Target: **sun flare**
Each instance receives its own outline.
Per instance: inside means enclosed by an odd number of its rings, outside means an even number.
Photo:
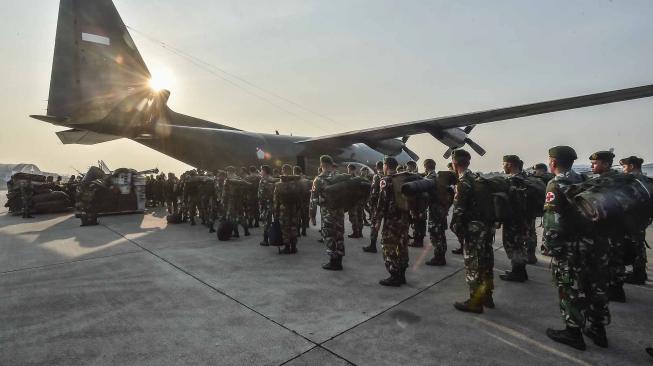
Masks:
[[[160,91],[164,89],[171,89],[174,85],[174,76],[170,69],[164,66],[160,66],[154,65],[151,69],[151,77],[148,83],[150,88],[156,91]]]

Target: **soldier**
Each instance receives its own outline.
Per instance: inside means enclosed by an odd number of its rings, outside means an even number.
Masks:
[[[195,170],[191,170],[187,176],[185,181],[183,194],[187,202],[188,212],[187,214],[189,219],[192,226],[196,225],[195,216],[198,210],[199,200],[199,182],[197,179],[197,174]]]
[[[442,266],[446,265],[445,254],[447,250],[446,234],[449,206],[443,207],[442,203],[438,201],[435,197],[429,197],[428,208],[428,229],[431,243],[434,249],[434,257],[424,263],[431,266]],[[434,159],[426,159],[423,164],[425,172],[425,179],[437,180],[436,165]]]
[[[374,218],[379,196],[380,190],[380,182],[383,176],[383,167],[384,165],[382,161],[377,161],[375,166],[376,172],[372,178],[371,191],[370,190],[369,204],[371,208],[370,246],[363,247],[363,251],[370,253],[376,253],[377,251],[376,245],[378,238],[378,231],[376,223]]]
[[[261,167],[261,178],[258,187],[258,197],[260,217],[263,227],[263,239],[260,244],[262,246],[269,246],[269,231],[273,218],[273,196],[275,180],[272,176],[272,170],[267,164]]]
[[[537,247],[537,242],[538,242],[536,230],[536,226],[535,219],[533,219],[531,224],[529,224],[529,232],[527,248],[528,248],[528,257],[527,264],[533,264],[537,263],[537,258],[535,254]],[[546,184],[552,179],[553,179],[554,175],[548,172],[548,168],[546,164],[542,163],[538,163],[532,167],[533,171],[533,176],[539,178]],[[548,254],[544,245],[543,244],[540,248],[541,253],[544,255],[548,255]]]
[[[370,226],[370,224],[367,218],[369,215],[371,218],[371,209],[369,199],[361,205],[362,207],[361,212],[361,216],[363,220],[363,226]],[[370,169],[367,167],[362,167],[360,170],[360,176],[365,179],[371,183],[372,179],[371,175],[370,174]]]
[[[260,179],[260,174],[255,166],[249,166],[248,176],[244,179],[251,185],[247,191],[246,199],[247,203],[247,218],[248,226],[250,227],[259,228],[258,196],[258,186]]]
[[[275,184],[273,204],[275,217],[279,219],[281,227],[284,248],[279,251],[280,254],[293,254],[297,253],[297,245],[300,205],[300,198],[296,194],[302,191],[299,187],[300,183],[298,177],[292,175],[292,167],[287,164],[283,164],[281,171],[281,181]]]
[[[398,166],[397,160],[391,156],[384,159],[384,165],[383,169],[384,175],[380,182],[380,191],[374,221],[378,231],[382,224],[382,238],[381,242],[384,261],[387,270],[390,274],[390,277],[379,281],[380,285],[397,287],[406,283],[405,273],[409,262],[407,242],[408,244],[409,220],[409,211],[402,210],[399,206],[397,200],[402,198],[396,196],[394,185],[401,184],[400,178],[396,170]]]
[[[349,209],[348,213],[349,219],[352,229],[353,233],[347,236],[350,238],[363,238],[362,231],[363,226],[362,217],[360,217],[360,209],[359,209],[362,204],[356,204]],[[349,164],[347,167],[347,172],[350,176],[355,177],[356,175],[356,166],[353,164]]]
[[[505,221],[503,224],[502,237],[503,245],[507,255],[511,262],[511,270],[504,273],[499,276],[501,280],[516,282],[525,282],[528,278],[526,269],[527,249],[527,245],[530,222],[525,215],[514,215],[517,216]],[[505,174],[508,174],[512,187],[519,183],[519,179],[525,179],[526,175],[522,170],[523,163],[519,157],[515,155],[507,155],[503,157],[503,169]]]
[[[249,236],[250,235],[247,224],[244,220],[245,218],[243,214],[243,192],[242,184],[247,184],[236,175],[236,170],[232,165],[226,168],[227,179],[225,181],[222,197],[222,201],[224,206],[226,219],[234,225],[234,237],[236,238],[240,237],[238,225],[242,225],[244,229],[244,235]]]
[[[544,231],[543,240],[552,257],[553,278],[558,290],[560,301],[560,311],[566,326],[563,330],[547,329],[546,333],[548,337],[557,342],[582,350],[586,348],[581,330],[599,346],[607,348],[607,339],[604,328],[610,321],[607,296],[605,292],[607,280],[608,260],[608,247],[604,240],[596,240],[596,229],[591,223],[585,222],[565,196],[571,185],[581,183],[583,178],[572,170],[573,163],[577,158],[576,152],[570,146],[557,146],[549,150],[549,166],[555,177],[548,183],[543,216]],[[586,328],[586,321],[591,325]]]
[[[597,226],[600,232],[596,239],[603,240],[607,240],[609,245],[610,275],[608,286],[608,296],[610,301],[622,302],[626,302],[623,286],[625,278],[624,251],[624,240],[625,234],[623,226],[616,223],[603,223]],[[590,155],[592,174],[599,174],[599,178],[604,178],[620,174],[620,173],[611,168],[613,161],[615,155],[610,151],[600,151]]]
[[[651,224],[651,215],[641,214],[636,218],[630,218],[632,228],[626,232],[625,244],[631,248],[632,252],[632,257],[629,262],[632,266],[632,271],[626,273],[624,283],[637,284],[642,285],[646,283],[647,277],[646,265],[647,261],[645,236],[647,227]],[[631,156],[620,160],[619,164],[622,166],[624,173],[633,175],[641,179],[646,179],[642,173],[641,168],[644,160],[635,156]]]
[[[409,220],[413,230],[413,242],[409,243],[408,246],[413,247],[423,247],[423,241],[426,234],[426,229],[427,211],[428,207],[425,196],[418,198],[416,208],[412,211],[411,211]],[[417,162],[411,160],[406,163],[406,171],[410,173],[418,174]]]
[[[301,236],[307,236],[306,231],[310,224],[309,214],[310,198],[310,194],[312,185],[312,181],[306,178],[300,166],[293,166],[293,175],[300,177],[300,182],[302,189],[302,193],[299,208],[299,223],[298,230],[300,230]]]
[[[342,270],[342,258],[345,254],[344,239],[344,210],[330,207],[324,196],[324,189],[328,184],[328,180],[335,175],[334,163],[331,157],[327,155],[320,156],[320,165],[323,172],[314,179],[312,189],[311,196],[310,213],[312,224],[316,226],[316,219],[317,207],[319,204],[322,215],[322,233],[327,249],[327,253],[330,261],[321,267],[326,270]]]
[[[178,180],[174,173],[168,173],[168,178],[165,182],[164,191],[164,195],[168,214],[178,213],[178,204],[176,194],[176,189],[178,185]]]
[[[452,254],[462,255],[463,253],[463,249],[464,237],[465,236],[456,234],[458,240],[460,245],[459,248],[451,250]],[[451,162],[450,161],[447,165],[447,169],[452,172],[456,173]]]
[[[458,311],[479,313],[483,313],[483,307],[494,308],[494,304],[492,296],[493,284],[493,273],[494,259],[492,246],[494,235],[494,223],[481,215],[478,200],[475,196],[475,185],[477,176],[469,170],[471,155],[466,151],[461,149],[453,151],[452,160],[452,165],[459,177],[455,190],[451,227],[453,232],[464,237],[464,264],[466,272],[466,279],[470,292],[470,298],[463,302],[457,302],[453,305]]]
[[[33,193],[33,188],[31,180],[28,178],[24,178],[19,180],[19,184],[21,197],[22,201],[22,218],[34,218],[31,214],[31,210]]]

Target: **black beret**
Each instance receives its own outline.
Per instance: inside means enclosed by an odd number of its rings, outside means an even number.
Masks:
[[[385,158],[384,156],[384,164],[388,165],[391,169],[393,169],[397,168],[399,164],[397,160],[394,157],[390,156],[386,156]]]
[[[621,165],[625,165],[632,164],[637,166],[641,166],[642,165],[644,160],[641,158],[634,156],[629,156],[631,157],[627,157],[620,160],[619,164]]]
[[[471,160],[471,154],[465,150],[463,149],[458,149],[453,151],[452,155],[452,159],[456,161],[467,160],[467,161]]]
[[[611,161],[614,159],[615,155],[610,151],[599,151],[592,154],[589,158],[590,160]]]
[[[521,161],[519,157],[516,155],[507,155],[503,156],[503,162],[506,162],[515,164],[519,164],[520,160]]]
[[[575,160],[578,158],[576,152],[572,147],[566,146],[557,146],[549,149],[549,156],[552,158],[567,160]]]
[[[548,170],[548,168],[546,164],[542,163],[538,163],[533,166],[533,169],[538,170]]]

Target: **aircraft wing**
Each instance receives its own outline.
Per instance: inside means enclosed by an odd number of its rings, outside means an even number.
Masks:
[[[74,144],[91,145],[114,140],[119,139],[122,137],[111,135],[98,133],[89,131],[74,129],[56,132],[57,135],[63,144]]]
[[[373,145],[380,141],[424,133],[429,133],[447,145],[451,148],[457,148],[467,143],[475,150],[480,151],[474,148],[475,143],[467,138],[467,134],[474,125],[529,116],[605,104],[653,96],[653,84],[637,87],[579,96],[542,102],[457,115],[427,119],[360,130],[312,138],[295,142],[310,147],[330,146],[335,147],[357,143],[367,143]],[[448,136],[446,130],[455,129],[459,131]],[[457,128],[468,126],[464,131]]]

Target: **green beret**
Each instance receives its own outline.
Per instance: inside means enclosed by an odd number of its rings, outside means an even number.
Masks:
[[[520,160],[521,161],[519,157],[516,155],[507,155],[503,156],[503,162],[511,163],[515,164],[519,164]]]
[[[614,161],[613,160],[615,156],[611,151],[598,151],[593,154],[588,158],[591,160],[610,161]]]
[[[636,166],[640,166],[642,165],[644,160],[641,158],[634,156],[629,156],[631,157],[627,157],[620,160],[619,164],[622,165],[627,165],[632,164]]]
[[[549,157],[559,159],[572,161],[578,159],[576,152],[572,147],[566,146],[557,146],[549,149]]]
[[[456,161],[467,160],[467,161],[471,160],[471,154],[465,150],[463,149],[458,149],[453,151],[452,155],[452,159]]]
[[[399,164],[397,160],[393,157],[391,156],[387,156],[385,157],[384,158],[384,164],[388,165],[391,169],[395,169],[397,168]]]

